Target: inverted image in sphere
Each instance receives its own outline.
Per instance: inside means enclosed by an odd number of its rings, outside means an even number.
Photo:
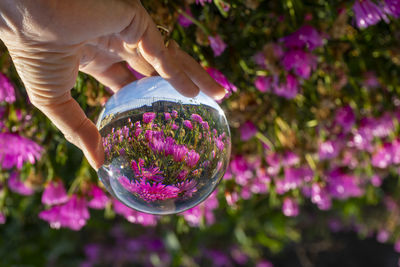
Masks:
[[[196,98],[187,98],[181,95],[166,81],[160,77],[149,77],[135,82],[123,88],[110,98],[106,104],[98,120],[97,126],[100,132],[105,152],[105,163],[98,171],[99,177],[109,192],[126,205],[139,211],[154,214],[169,214],[178,213],[193,207],[203,201],[213,192],[226,170],[229,160],[231,144],[229,127],[224,113],[217,103],[201,92]]]

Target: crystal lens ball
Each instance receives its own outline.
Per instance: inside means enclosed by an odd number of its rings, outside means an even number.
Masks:
[[[187,98],[178,93],[167,81],[160,77],[148,77],[132,83],[124,87],[109,99],[101,113],[97,123],[102,139],[105,152],[105,161],[103,165],[98,171],[98,176],[109,192],[124,204],[138,211],[153,214],[168,214],[179,213],[195,206],[207,198],[214,190],[224,174],[229,161],[231,146],[230,131],[224,112],[214,100],[202,93],[194,98]]]

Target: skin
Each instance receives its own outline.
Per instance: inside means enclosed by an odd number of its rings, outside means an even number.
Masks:
[[[199,90],[216,99],[221,99],[225,94],[225,90],[210,77],[202,67],[173,41],[166,47],[159,31],[149,15],[138,0],[15,0],[0,0],[0,38],[7,47],[20,77],[25,85],[31,103],[41,110],[62,132],[67,140],[80,148],[93,168],[97,169],[104,163],[104,153],[99,132],[92,121],[88,119],[79,105],[71,96],[70,91],[74,85],[79,71],[89,74],[115,92],[136,79],[126,66],[126,62],[137,71],[146,76],[159,75],[168,81],[182,94],[189,97],[197,96]]]

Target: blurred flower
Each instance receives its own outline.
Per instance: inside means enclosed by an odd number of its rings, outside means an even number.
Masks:
[[[216,57],[219,56],[223,53],[227,46],[223,41],[219,35],[215,35],[214,37],[210,36],[208,38],[211,47],[214,53],[215,58]]]
[[[257,129],[255,125],[250,121],[246,121],[245,123],[241,125],[239,129],[240,131],[242,141],[247,141],[251,139],[257,132]]]
[[[178,22],[181,26],[186,28],[187,27],[188,27],[193,24],[193,22],[185,16],[181,14],[179,14],[178,18]],[[185,13],[189,16],[193,17],[193,15],[190,9],[191,8],[186,8],[185,11]]]
[[[203,222],[204,222],[209,225],[214,223],[215,222],[215,218],[213,212],[213,210],[217,208],[218,206],[218,200],[216,197],[217,193],[215,190],[205,201],[198,205],[182,213],[181,213],[186,221],[187,221],[189,225],[194,226],[198,226]]]
[[[354,176],[349,175],[344,173],[338,168],[333,170],[327,174],[328,186],[328,190],[331,196],[338,199],[346,199],[350,197],[357,197],[361,196],[363,192],[358,184],[358,179]]]
[[[378,231],[376,238],[378,242],[383,243],[384,243],[389,239],[390,235],[390,234],[387,230],[381,229],[383,230]]]
[[[333,158],[337,157],[340,151],[340,146],[338,141],[326,140],[328,141],[320,142],[318,152],[320,160],[332,159]]]
[[[351,106],[347,105],[346,106],[339,108],[336,112],[335,118],[335,122],[341,126],[345,132],[347,132],[351,129],[355,122],[355,115]]]
[[[267,92],[271,90],[272,77],[271,79],[271,77],[259,76],[258,76],[255,81],[254,84],[257,89],[261,92]]]
[[[274,91],[275,94],[279,96],[283,97],[287,99],[292,99],[296,97],[299,91],[299,85],[297,80],[295,76],[288,74],[286,77],[286,81],[283,83],[278,84],[280,85],[275,84]]]
[[[202,122],[203,124],[203,120],[201,116],[197,114],[192,114],[191,117],[192,120],[201,124]]]
[[[211,0],[196,0],[196,4],[201,4],[203,7],[205,2],[206,4],[207,2],[210,3],[213,1]]]
[[[15,90],[9,79],[2,73],[0,73],[0,103],[2,102],[13,103],[16,99],[15,94]]]
[[[318,183],[314,183],[311,188],[311,202],[317,205],[319,209],[324,210],[328,210],[331,208],[332,204],[332,203],[331,199],[327,190],[319,184]]]
[[[364,76],[363,85],[370,89],[372,89],[376,88],[380,86],[380,83],[374,72],[370,71],[369,71],[364,74]]]
[[[391,143],[385,143],[384,145],[378,148],[378,149],[372,156],[371,162],[372,166],[380,168],[386,168],[391,164],[392,164],[393,151],[393,147]]]
[[[382,178],[377,175],[373,175],[371,178],[371,184],[376,187],[380,187],[382,184]]]
[[[285,199],[284,197],[282,209],[284,215],[290,217],[294,217],[298,215],[299,214],[299,210],[298,203],[294,199],[287,197]]]
[[[383,9],[387,14],[392,16],[396,18],[399,18],[400,16],[400,1],[398,0],[384,0],[384,5]]]
[[[22,195],[28,196],[33,194],[34,192],[34,190],[28,186],[22,181],[21,181],[18,173],[16,172],[12,172],[9,177],[8,180],[8,186],[11,191],[19,194]]]
[[[300,160],[299,156],[295,153],[291,151],[286,151],[282,159],[282,162],[284,166],[290,166],[298,164],[300,161]]]
[[[400,239],[399,239],[395,242],[394,246],[394,250],[398,253],[400,253]]]
[[[113,208],[116,213],[126,218],[129,222],[134,223],[140,224],[144,226],[153,226],[157,224],[157,217],[153,215],[140,212],[134,210],[121,203],[121,202],[115,199],[112,200],[113,206]]]
[[[0,212],[0,224],[5,224],[6,222],[6,215],[5,217],[4,213]]]
[[[0,133],[0,161],[2,168],[7,169],[11,169],[12,167],[16,167],[19,169],[21,169],[24,163],[28,161],[32,164],[34,164],[36,160],[40,159],[42,149],[39,145],[32,141],[28,139],[17,134],[9,133]]]
[[[256,267],[273,267],[273,265],[270,261],[266,260],[261,260],[257,262]]]
[[[306,51],[300,50],[291,50],[287,52],[286,52],[283,58],[282,63],[282,64],[287,71],[293,70],[297,75],[305,79],[311,78],[310,77],[311,73],[316,69],[317,65],[317,58],[313,54],[305,52]]]
[[[42,203],[46,205],[56,205],[64,203],[68,200],[68,196],[61,180],[57,180],[55,181],[50,181],[46,186],[41,199]]]
[[[105,193],[101,188],[96,185],[93,184],[88,194],[91,198],[92,199],[88,202],[88,206],[91,208],[96,209],[104,209],[106,206],[109,200],[109,199]]]
[[[282,39],[286,47],[291,48],[301,48],[305,47],[312,51],[312,50],[323,45],[323,39],[316,29],[311,26],[307,25],[304,25],[295,32],[287,36]]]
[[[386,16],[380,7],[376,5],[376,4],[369,0],[356,0],[353,6],[353,9],[355,17],[357,27],[362,29],[367,27],[373,25],[377,24],[381,19],[387,20]]]
[[[48,222],[52,228],[56,228],[57,229],[61,227],[66,227],[76,231],[81,229],[85,225],[87,220],[90,216],[89,212],[87,208],[85,199],[81,197],[77,197],[76,195],[72,195],[67,203],[58,206],[54,206],[47,210],[45,210],[39,213],[39,218]]]

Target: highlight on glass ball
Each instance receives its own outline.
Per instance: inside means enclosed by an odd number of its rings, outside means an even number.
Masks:
[[[98,119],[97,126],[100,132],[105,152],[105,162],[98,172],[99,177],[109,192],[127,206],[139,211],[154,214],[170,214],[182,212],[200,203],[210,195],[218,184],[225,172],[229,161],[231,147],[230,132],[224,112],[214,100],[202,93],[194,98],[187,98],[178,93],[167,81],[160,77],[148,77],[132,83],[124,87],[109,99]]]

